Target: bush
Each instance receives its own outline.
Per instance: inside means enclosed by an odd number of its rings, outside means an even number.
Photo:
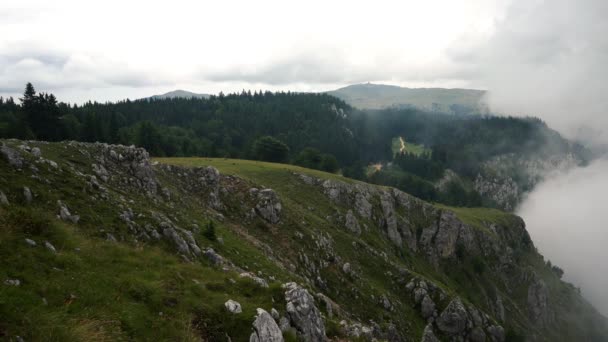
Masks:
[[[263,136],[255,141],[253,145],[253,151],[254,157],[258,160],[273,162],[285,162],[287,159],[289,153],[289,149],[287,145],[280,141],[270,136]]]
[[[205,229],[204,233],[203,233],[206,238],[211,241],[216,241],[217,239],[217,237],[215,231],[215,225],[213,221],[211,219],[207,224]]]

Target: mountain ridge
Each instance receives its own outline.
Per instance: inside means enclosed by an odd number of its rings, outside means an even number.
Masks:
[[[158,327],[163,339],[222,340],[245,340],[253,333],[259,340],[261,331],[274,331],[276,340],[346,340],[426,341],[459,339],[469,341],[544,340],[606,339],[605,320],[537,253],[520,217],[493,209],[434,206],[395,189],[363,183],[336,175],[289,165],[217,158],[152,158],[141,148],[94,143],[3,140],[0,173],[2,243],[0,253],[8,265],[1,275],[9,295],[1,307],[0,333],[6,336],[20,335],[33,340],[52,331],[80,340],[95,332],[112,339],[150,337],[150,326]],[[312,311],[290,310],[303,301]],[[34,320],[23,320],[23,313],[34,310]],[[215,222],[215,230],[210,230],[209,221]]]
[[[487,106],[482,102],[487,91],[483,90],[459,88],[412,88],[382,84],[363,83],[346,86],[335,90],[325,92],[343,100],[353,106],[362,109],[383,109],[391,107],[404,107],[411,106],[419,109],[458,114],[473,113],[478,113],[487,111]]]

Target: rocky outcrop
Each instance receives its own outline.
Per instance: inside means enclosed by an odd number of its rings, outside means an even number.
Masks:
[[[314,298],[309,294],[307,290],[295,283],[291,282],[283,285],[285,290],[286,312],[291,326],[295,328],[298,335],[306,341],[317,342],[325,341],[325,327],[320,312],[314,304]]]
[[[66,205],[64,204],[60,201],[58,201],[57,204],[59,208],[59,216],[62,220],[71,222],[75,224],[79,222],[80,216],[78,215],[72,215]]]
[[[282,333],[277,324],[270,314],[264,310],[258,307],[257,311],[257,315],[253,323],[253,332],[250,337],[249,342],[282,342],[284,341]]]
[[[463,333],[467,327],[467,321],[470,320],[466,309],[459,298],[455,298],[457,299],[452,300],[448,306],[441,314],[437,320],[437,326],[440,331],[449,335],[459,335]]]
[[[226,310],[234,314],[242,313],[242,309],[240,303],[237,302],[231,299],[224,303]]]
[[[348,211],[345,218],[345,226],[348,230],[357,235],[361,234],[361,229],[359,223],[352,210],[348,210]]]
[[[281,217],[282,205],[278,196],[274,190],[270,189],[265,189],[259,190],[253,187],[250,191],[250,195],[254,198],[255,204],[255,212],[263,219],[271,224],[275,224],[279,222]]]
[[[2,143],[0,147],[0,153],[3,157],[9,164],[11,166],[17,169],[19,169],[23,168],[24,164],[24,160],[20,153],[16,150]]]
[[[542,327],[552,323],[552,314],[549,307],[549,296],[548,289],[544,281],[536,276],[534,276],[532,282],[528,287],[527,296],[528,311],[530,319],[536,324]]]

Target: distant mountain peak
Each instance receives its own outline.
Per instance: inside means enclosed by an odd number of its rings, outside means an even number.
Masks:
[[[149,99],[157,99],[178,98],[207,98],[211,96],[208,94],[200,93],[196,93],[184,90],[178,89],[177,90],[171,91],[163,94],[150,96]]]
[[[483,102],[483,98],[486,92],[484,90],[453,88],[411,88],[382,84],[377,84],[368,82],[350,85],[331,91],[326,92],[343,100],[353,106],[362,109],[381,109],[391,107],[413,107],[425,110],[436,111],[450,113],[476,113],[483,112],[487,108]]]

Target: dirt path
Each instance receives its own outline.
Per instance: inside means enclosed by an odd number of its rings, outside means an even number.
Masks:
[[[400,152],[403,153],[405,149],[405,142],[403,138],[401,137],[399,137],[400,145],[401,143]]]

